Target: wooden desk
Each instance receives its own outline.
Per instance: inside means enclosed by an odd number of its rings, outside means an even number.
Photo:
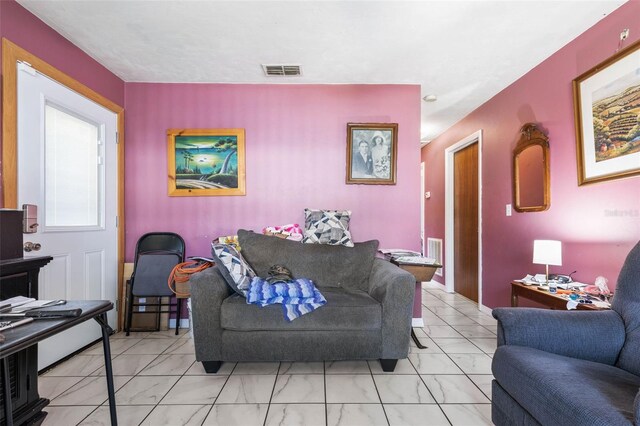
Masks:
[[[6,426],[13,426],[13,418],[11,388],[8,357],[25,349],[32,347],[39,342],[51,336],[91,319],[95,319],[101,326],[106,375],[111,419],[111,425],[117,425],[116,409],[109,339],[109,335],[112,331],[107,322],[107,312],[114,308],[110,301],[69,301],[58,309],[63,310],[81,308],[82,312],[80,316],[71,318],[39,319],[27,324],[3,331],[5,338],[4,343],[0,343],[0,384],[4,392],[4,416]],[[48,404],[49,400],[41,398],[39,404],[43,408]]]
[[[421,301],[421,282],[426,281],[430,281],[438,268],[443,267],[438,264],[413,264],[403,263],[391,258],[390,262],[396,265],[400,268],[414,275],[416,280],[415,297]],[[422,345],[415,333],[412,326],[411,332],[411,336],[416,345],[420,349],[425,349],[427,346]],[[422,308],[420,305],[420,311]]]
[[[519,282],[511,282],[511,306],[517,308],[519,297],[521,297],[537,302],[550,308],[550,309],[563,310],[567,310],[567,299],[557,295],[549,293],[548,291],[540,290],[539,286],[531,285],[527,286]],[[580,303],[577,307],[578,310],[602,310],[607,308],[600,308],[591,304]]]

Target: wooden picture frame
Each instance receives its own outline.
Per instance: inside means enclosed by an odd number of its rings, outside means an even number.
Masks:
[[[578,184],[581,185],[634,176],[640,174],[640,41],[637,41],[573,80],[574,107],[577,149]]]
[[[346,173],[346,184],[396,185],[397,168],[397,143],[398,123],[347,123],[347,132]]]
[[[245,195],[245,129],[167,129],[168,149],[168,196],[224,196]]]

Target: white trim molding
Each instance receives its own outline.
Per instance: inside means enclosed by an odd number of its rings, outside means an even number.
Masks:
[[[482,302],[482,130],[478,130],[445,150],[445,259],[446,265],[444,266],[445,272],[446,291],[450,293],[454,293],[454,263],[455,265],[454,250],[454,154],[459,151],[477,142],[478,144],[478,305],[483,307]]]

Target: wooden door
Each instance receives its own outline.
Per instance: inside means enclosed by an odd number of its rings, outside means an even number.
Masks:
[[[454,291],[478,303],[478,143],[476,142],[454,153],[454,264]]]

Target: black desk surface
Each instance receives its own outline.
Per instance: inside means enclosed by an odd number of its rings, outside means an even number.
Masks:
[[[0,344],[0,358],[4,358],[30,346],[40,341],[90,319],[107,312],[113,308],[113,303],[109,301],[99,300],[93,301],[69,301],[64,305],[57,306],[46,310],[64,310],[80,308],[82,312],[80,316],[71,318],[41,319],[36,319],[30,323],[18,326],[14,328],[2,331],[5,337],[5,341]]]

